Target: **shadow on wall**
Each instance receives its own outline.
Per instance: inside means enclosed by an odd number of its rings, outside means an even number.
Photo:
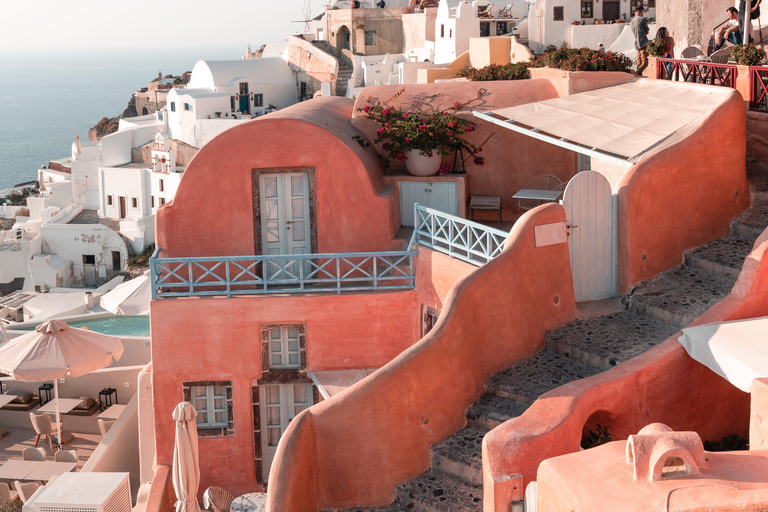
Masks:
[[[313,511],[328,508],[387,504],[393,500],[395,485],[418,475],[428,468],[430,447],[464,427],[466,409],[483,395],[485,380],[495,372],[542,349],[544,332],[571,320],[576,316],[567,243],[535,247],[534,226],[565,222],[562,206],[550,204],[531,211],[522,217],[510,233],[503,253],[456,285],[447,296],[441,316],[432,332],[384,367],[356,385],[300,414],[290,425],[281,439],[270,474],[268,509],[275,511]]]

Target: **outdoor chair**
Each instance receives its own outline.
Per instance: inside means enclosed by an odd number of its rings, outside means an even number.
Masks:
[[[478,7],[478,17],[484,18],[488,18],[492,17],[492,12],[493,4],[489,4],[487,5]]]
[[[731,47],[724,47],[716,51],[711,54],[708,60],[709,62],[721,64],[727,64],[731,57]]]
[[[59,462],[65,462],[78,463],[78,455],[76,450],[58,450],[54,455],[54,461]]]
[[[33,494],[40,488],[40,484],[35,482],[25,483],[16,480],[14,482],[14,486],[17,490],[18,496],[22,503],[26,503]]]
[[[690,60],[696,60],[697,57],[704,55],[704,52],[698,47],[694,46],[690,46],[681,51],[681,59]]]
[[[536,190],[545,190],[552,191],[557,189],[555,188],[562,184],[561,180],[556,176],[552,175],[541,175],[531,180],[523,189]],[[519,199],[519,210],[526,211],[536,207],[544,203],[540,200],[526,199]]]
[[[203,497],[203,501],[205,508],[213,511],[214,512],[229,512],[231,503],[237,497],[221,487],[212,486],[207,488]]]
[[[46,461],[46,453],[45,449],[41,447],[37,448],[32,447],[28,447],[23,450],[22,455],[22,460],[29,461]]]
[[[8,502],[12,501],[11,490],[9,484],[4,482],[0,482],[0,506]]]
[[[46,436],[46,440],[49,444],[53,453],[52,435],[56,432],[50,416],[46,414],[41,414],[29,413],[30,418],[33,428],[37,435],[34,447],[37,447],[40,439],[43,435]]]
[[[101,419],[97,420],[98,427],[102,437],[105,437],[108,432],[112,426],[115,422],[115,420],[108,420]]]
[[[569,182],[562,182],[551,190],[556,191],[564,192],[565,188],[566,188]],[[562,196],[561,194],[559,201],[562,201]]]
[[[502,18],[507,18],[511,17],[511,14],[512,4],[507,4],[497,13],[497,17]]]

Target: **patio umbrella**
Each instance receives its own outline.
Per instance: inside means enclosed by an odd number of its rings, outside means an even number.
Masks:
[[[198,439],[195,419],[198,413],[190,402],[181,402],[175,408],[172,416],[176,423],[174,454],[173,455],[172,481],[175,492],[178,499],[176,503],[176,512],[200,512],[197,496],[200,477],[198,451]]]
[[[34,382],[54,380],[58,439],[61,443],[61,423],[58,404],[58,379],[68,376],[77,377],[111,365],[113,359],[118,360],[123,352],[122,341],[117,338],[78,328],[71,328],[63,321],[52,320],[39,325],[33,332],[15,338],[0,346],[0,373],[11,374],[17,381]]]

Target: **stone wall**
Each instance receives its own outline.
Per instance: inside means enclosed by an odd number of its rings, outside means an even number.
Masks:
[[[166,104],[168,90],[154,90],[150,91],[138,91],[134,93],[135,105],[138,116],[151,114],[155,113],[158,109],[162,109]]]
[[[706,51],[712,29],[718,24],[726,19],[725,10],[734,5],[733,0],[684,0],[667,0],[657,3],[656,11],[658,26],[666,26],[675,41],[675,52],[677,57],[684,48],[693,45],[699,45]]]
[[[0,297],[22,289],[24,282],[24,278],[17,278],[7,283],[0,283]]]
[[[329,43],[338,50],[344,47],[341,34],[346,30],[350,32],[350,50],[357,55],[379,55],[404,53],[404,36],[402,18],[402,9],[337,9],[326,11],[326,31]],[[374,32],[372,45],[365,45],[365,31]]]
[[[326,81],[332,84],[331,90],[335,90],[335,82],[337,77],[339,64],[335,57],[317,47],[310,42],[291,35],[288,39],[289,45],[287,51],[287,61],[291,67],[298,86],[303,82],[307,84],[307,97],[299,100],[310,98],[317,92],[321,90],[321,84]],[[300,97],[300,88],[296,94]]]

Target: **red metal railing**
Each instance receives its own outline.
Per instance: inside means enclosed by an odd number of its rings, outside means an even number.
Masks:
[[[750,67],[750,93],[749,108],[751,111],[768,112],[768,67]]]
[[[677,60],[673,59],[659,58],[657,61],[657,79],[670,79],[674,81],[690,82],[734,88],[736,87],[737,69],[737,65],[708,62],[701,62],[690,60]]]

